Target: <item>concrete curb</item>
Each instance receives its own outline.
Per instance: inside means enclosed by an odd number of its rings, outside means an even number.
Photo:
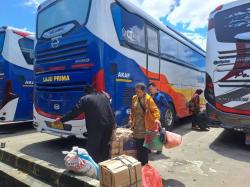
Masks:
[[[19,187],[28,187],[32,186],[37,187],[50,187],[52,186],[45,183],[38,180],[31,176],[26,174],[27,173],[22,172],[19,170],[5,164],[0,162],[0,186]]]
[[[7,148],[3,149],[0,149],[0,161],[12,167],[20,170],[51,185],[56,186],[64,187],[71,186],[78,187],[76,186],[87,187],[98,187],[100,186],[99,181],[90,178],[85,176],[77,176],[73,174],[68,172],[64,169],[59,169],[53,166],[49,163],[32,157],[16,151]]]
[[[2,171],[0,171],[0,186],[14,186],[25,187],[29,187],[20,181],[14,178]]]

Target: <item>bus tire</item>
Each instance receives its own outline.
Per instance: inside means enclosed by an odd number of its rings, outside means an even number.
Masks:
[[[174,108],[172,104],[169,104],[166,110],[163,121],[162,126],[164,128],[169,131],[171,131],[173,129],[176,119],[176,114]]]

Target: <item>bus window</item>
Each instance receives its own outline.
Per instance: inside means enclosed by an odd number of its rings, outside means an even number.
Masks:
[[[33,53],[34,49],[34,41],[30,39],[26,38],[23,38],[19,40],[19,45],[23,55],[27,63],[27,64],[32,65],[33,65],[34,57]]]
[[[178,58],[180,62],[191,65],[192,65],[194,64],[190,64],[190,58],[192,54],[192,52],[190,48],[183,44],[179,42],[176,43],[178,43],[177,47],[178,45],[178,55],[177,59]]]
[[[157,54],[158,57],[159,50],[158,47],[159,49],[158,40],[158,34],[157,30],[154,29],[148,26],[147,29],[147,34],[148,44],[148,48],[149,52],[151,52],[152,54],[152,52]]]
[[[197,52],[193,50],[192,49],[192,54],[190,58],[191,62],[191,64],[197,68],[202,69],[200,70],[205,71],[205,63],[204,56],[203,56]]]
[[[113,20],[114,18],[115,25],[119,39],[122,45],[127,45],[136,49],[140,50],[145,51],[145,24],[143,19],[137,16],[126,11],[126,10],[115,4],[112,8]]]
[[[147,26],[147,44],[148,54],[147,62],[148,76],[150,79],[159,80],[160,78],[160,67],[159,52],[158,35],[158,30],[157,30],[150,26]]]
[[[81,25],[85,24],[87,21],[88,13],[90,5],[90,0],[74,0],[74,3],[72,3],[72,0],[65,0],[61,1],[58,1],[49,6],[38,14],[37,25],[37,37],[40,38],[43,33],[47,30],[60,25],[61,24],[76,21]]]
[[[245,34],[248,41],[249,43],[249,35],[250,23],[249,19],[250,13],[249,8],[249,4],[245,4],[240,6],[220,12],[215,15],[215,27],[216,37],[219,42],[226,42],[233,43],[238,41],[236,40],[244,41],[244,36]]]
[[[5,33],[6,32],[0,32],[0,54],[2,52],[4,43]]]
[[[167,34],[161,31],[160,32],[160,42],[161,50],[160,48],[161,54],[161,55],[164,59],[165,58],[172,60],[176,60],[176,58],[178,54],[177,41],[173,38]]]

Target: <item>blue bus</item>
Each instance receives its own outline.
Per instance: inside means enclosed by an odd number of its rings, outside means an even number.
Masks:
[[[165,93],[169,103],[165,116],[166,124],[169,128],[173,126],[175,117],[182,118],[191,115],[188,108],[187,103],[196,89],[204,87],[205,73],[205,52],[191,41],[174,30],[162,24],[126,0],[73,0],[47,0],[38,7],[35,55],[35,62],[34,69],[35,73],[34,106],[34,126],[40,131],[64,137],[73,136],[83,138],[86,131],[84,115],[78,117],[59,128],[51,126],[51,122],[58,117],[63,115],[72,108],[83,94],[84,85],[93,84],[98,91],[105,91],[112,96],[112,105],[118,125],[127,125],[131,104],[131,98],[134,93],[134,85],[139,82],[145,83],[154,82],[161,91]]]
[[[33,87],[34,83],[33,79],[34,72],[33,74],[34,51],[34,34],[29,32],[14,28],[10,27],[0,27],[0,122],[8,122],[33,121]]]

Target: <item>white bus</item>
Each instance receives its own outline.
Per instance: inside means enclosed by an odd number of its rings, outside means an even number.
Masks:
[[[172,29],[162,24],[134,5],[126,0],[73,0],[47,0],[38,7],[37,22],[37,42],[35,50],[35,95],[34,106],[35,126],[38,131],[45,132],[65,137],[72,136],[82,137],[86,131],[83,115],[69,122],[62,127],[52,127],[50,122],[68,112],[75,104],[83,94],[83,89],[86,84],[94,84],[98,90],[104,90],[112,96],[112,107],[115,112],[117,124],[122,126],[127,124],[131,105],[131,98],[135,94],[134,89],[136,83],[141,82],[148,84],[153,81],[167,97],[169,104],[165,114],[166,128],[171,129],[174,124],[175,117],[183,118],[191,115],[188,108],[187,103],[197,88],[205,88],[205,53],[201,48],[185,37]]]
[[[34,47],[34,34],[26,31],[10,27],[0,27],[0,122],[8,122],[33,121],[33,67],[34,53],[33,55]]]
[[[207,64],[206,87],[205,96],[208,103],[207,108],[208,113],[212,121],[218,122],[225,128],[243,131],[250,133],[250,0],[241,0],[220,6],[210,14],[207,48]]]

